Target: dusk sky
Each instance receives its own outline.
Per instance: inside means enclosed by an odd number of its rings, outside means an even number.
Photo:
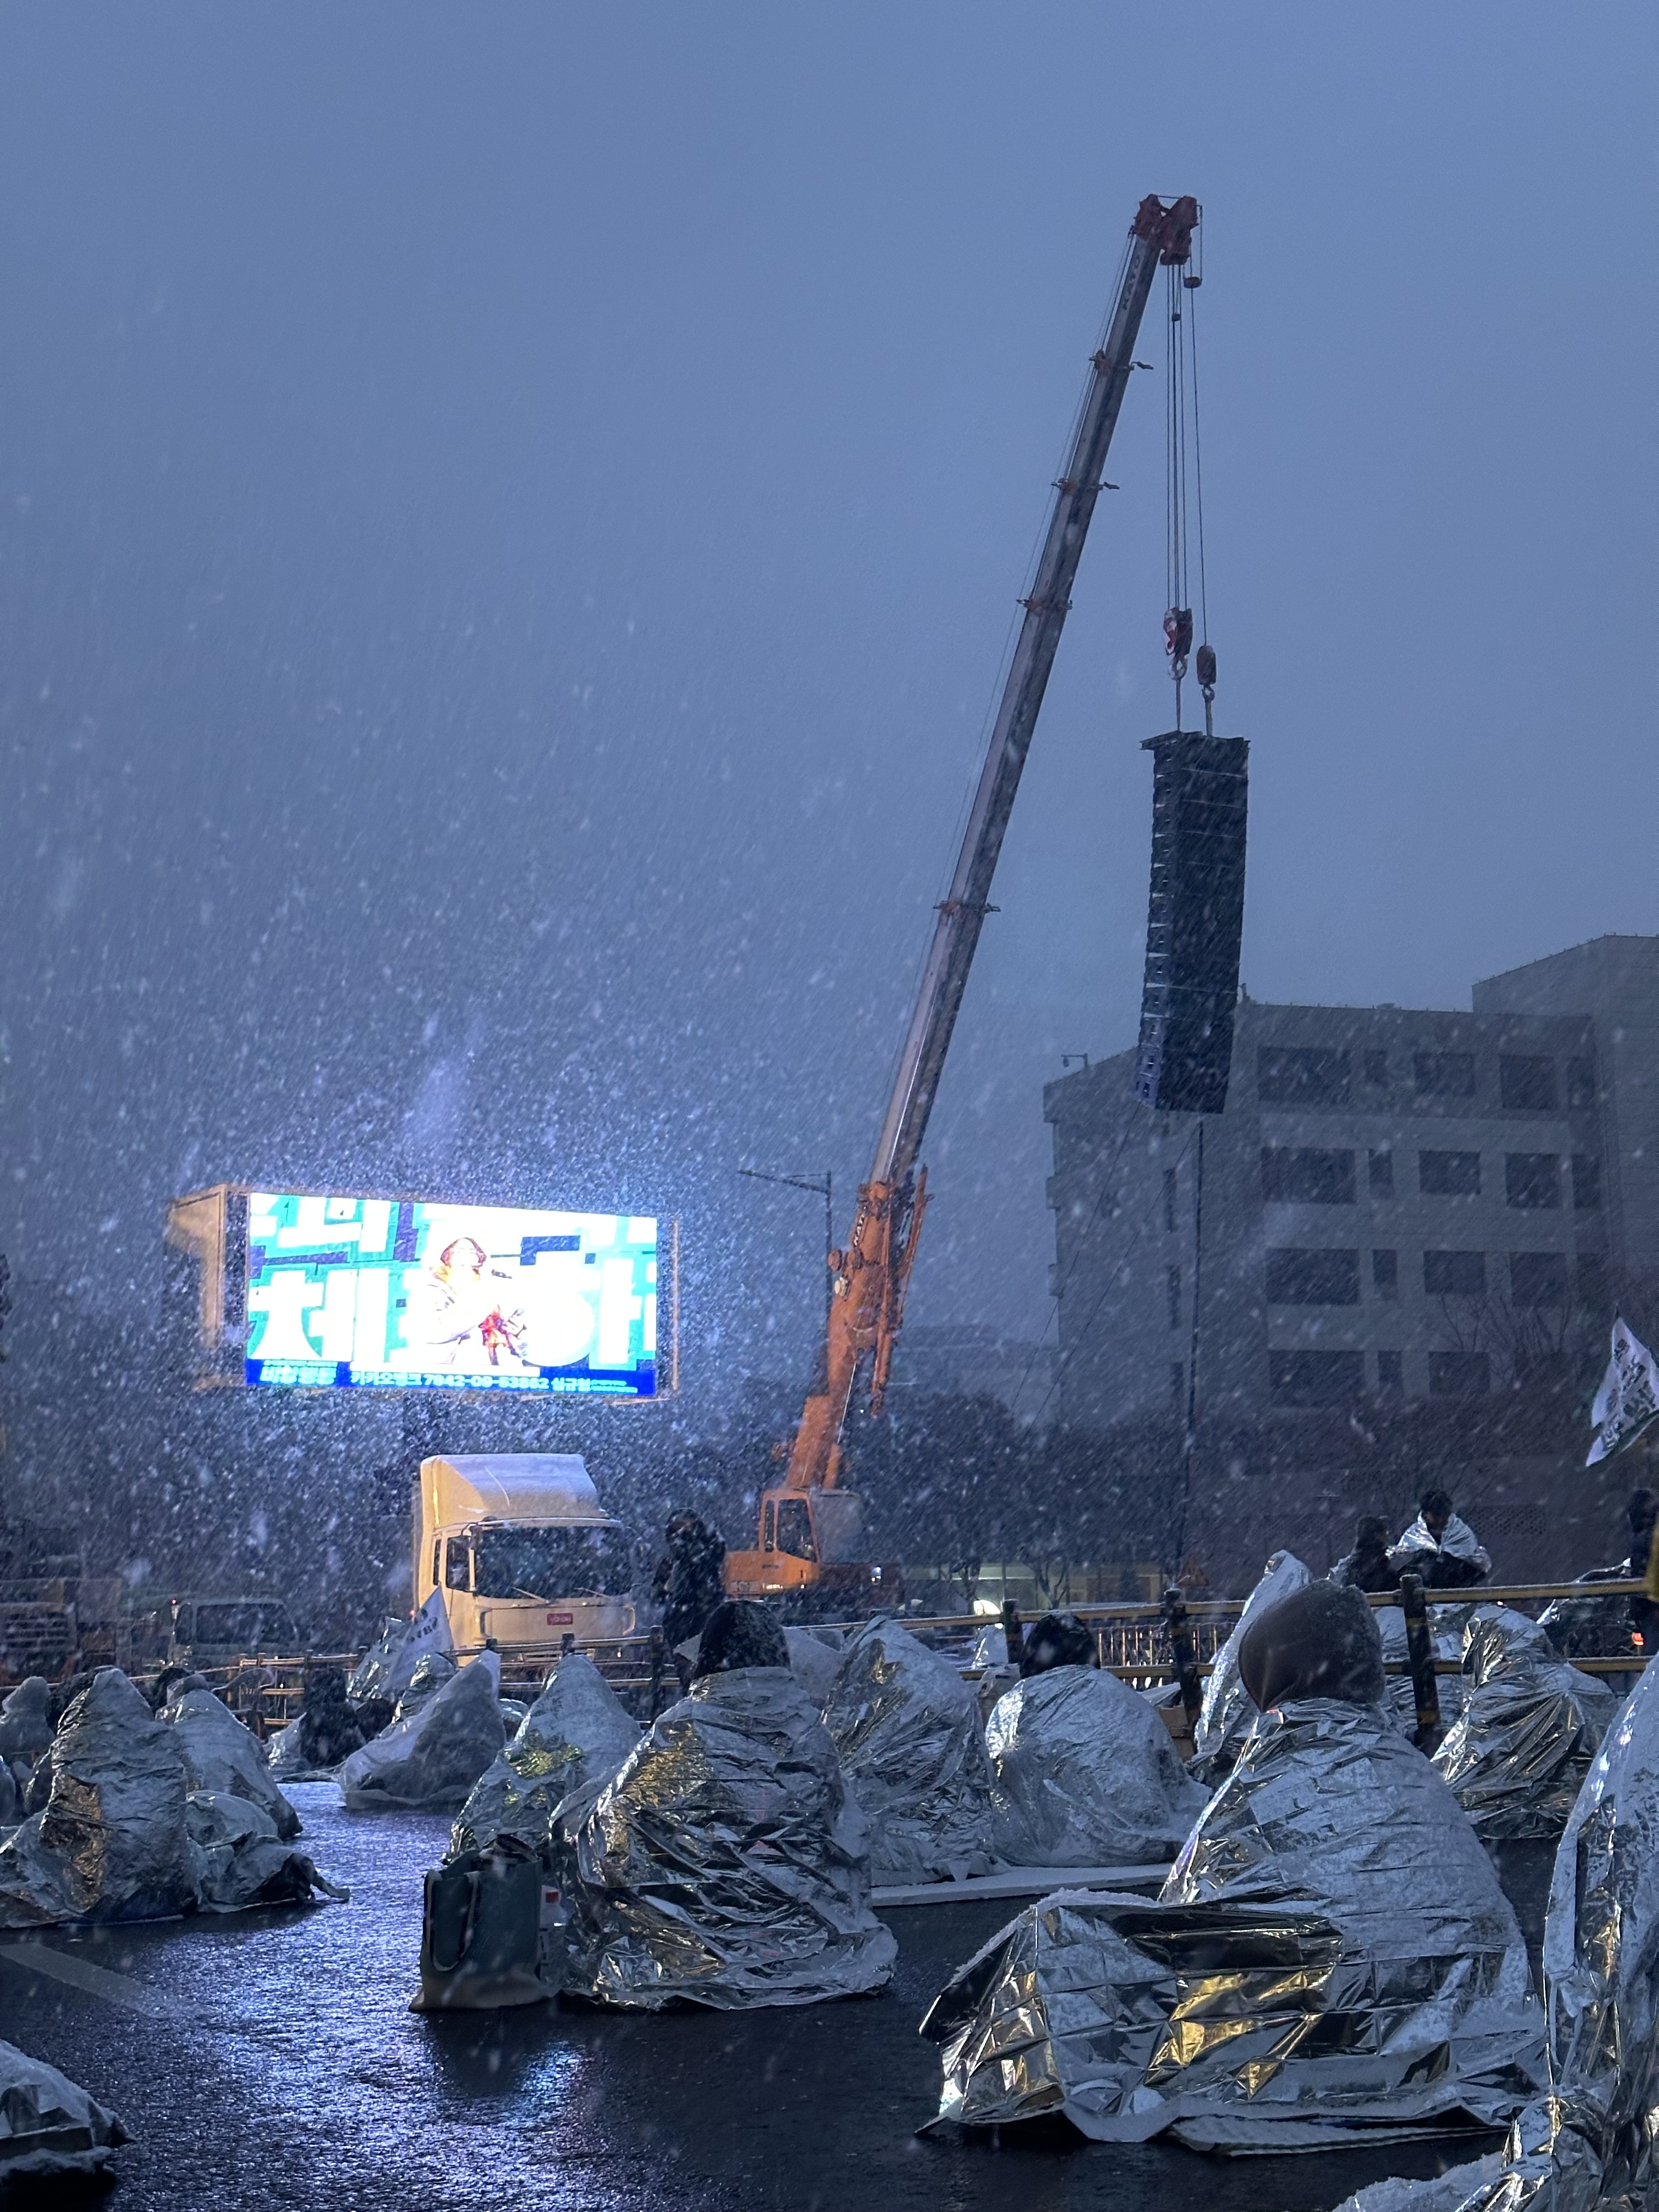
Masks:
[[[0,8],[0,1009],[6,1163],[0,1242],[21,1281],[76,1281],[111,1311],[153,1304],[167,1199],[215,1180],[678,1213],[685,1222],[687,1386],[804,1372],[821,1297],[814,1201],[738,1179],[741,1164],[835,1176],[851,1207],[962,819],[1011,627],[1134,205],[1147,191],[1196,193],[1206,214],[1200,323],[1211,636],[1221,659],[1217,728],[1253,740],[1243,981],[1257,999],[1466,1006],[1474,979],[1601,933],[1656,931],[1653,12],[1634,5],[1331,8],[649,5],[54,5]],[[1133,381],[1024,787],[927,1149],[935,1193],[911,1316],[1038,1334],[1053,1248],[1042,1093],[1066,1052],[1121,1050],[1138,1019],[1150,825],[1148,737],[1172,721],[1164,657],[1162,394],[1155,374]],[[1164,359],[1157,294],[1139,352]]]

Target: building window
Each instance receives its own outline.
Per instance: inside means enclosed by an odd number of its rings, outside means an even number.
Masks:
[[[1386,1049],[1366,1049],[1363,1057],[1363,1077],[1365,1084],[1371,1086],[1383,1087],[1389,1082],[1389,1057]]]
[[[1399,1293],[1398,1270],[1398,1253],[1393,1249],[1374,1249],[1372,1253],[1372,1271],[1374,1291],[1379,1298],[1387,1301],[1397,1300]]]
[[[1597,1104],[1597,1086],[1595,1061],[1588,1058],[1571,1058],[1567,1060],[1565,1073],[1566,1103],[1569,1109],[1593,1109]]]
[[[1369,1188],[1372,1198],[1392,1198],[1395,1193],[1393,1152],[1387,1149],[1374,1150],[1369,1152]]]
[[[1164,1170],[1163,1181],[1164,1229],[1168,1232],[1174,1232],[1176,1228],[1177,1176],[1174,1168]]]
[[[1474,1054],[1450,1052],[1418,1052],[1413,1058],[1415,1090],[1419,1095],[1443,1097],[1473,1097],[1475,1091],[1475,1065]]]
[[[1258,1051],[1258,1097],[1264,1103],[1308,1106],[1341,1106],[1348,1103],[1350,1094],[1350,1055],[1346,1050],[1263,1046]]]
[[[1577,1285],[1579,1303],[1593,1315],[1605,1316],[1608,1304],[1607,1264],[1605,1255],[1599,1253],[1580,1253],[1577,1263]]]
[[[1510,1258],[1511,1298],[1516,1307],[1565,1306],[1568,1302],[1568,1280],[1566,1255],[1551,1252],[1513,1252]]]
[[[1448,1250],[1427,1250],[1423,1254],[1425,1292],[1431,1297],[1482,1297],[1486,1289],[1486,1255],[1482,1251]]]
[[[1578,1210],[1595,1209],[1601,1206],[1601,1161],[1595,1156],[1574,1154],[1571,1158],[1571,1173],[1574,1207]]]
[[[1552,1153],[1505,1155],[1505,1185],[1507,1203],[1513,1207],[1529,1209],[1550,1209],[1560,1206],[1559,1157]]]
[[[1358,1250],[1280,1248],[1269,1249],[1266,1255],[1266,1292],[1269,1304],[1303,1305],[1354,1305],[1359,1303],[1359,1268]]]
[[[1352,1151],[1285,1147],[1263,1147],[1261,1152],[1262,1189],[1265,1201],[1351,1205],[1356,1202],[1354,1154]]]
[[[1431,1352],[1429,1356],[1429,1388],[1431,1396],[1471,1396],[1486,1394],[1490,1386],[1489,1358],[1484,1351],[1471,1352]]]
[[[1380,1395],[1387,1397],[1400,1397],[1404,1395],[1403,1355],[1400,1351],[1378,1351],[1376,1356],[1377,1389]]]
[[[1277,1351],[1269,1352],[1269,1382],[1272,1402],[1277,1406],[1310,1407],[1354,1405],[1360,1400],[1364,1390],[1364,1353],[1357,1351]]]
[[[1557,1106],[1557,1087],[1553,1060],[1547,1056],[1502,1054],[1499,1060],[1500,1098],[1504,1109],[1536,1112],[1553,1112]]]
[[[1182,1362],[1174,1361],[1170,1365],[1170,1389],[1171,1411],[1177,1415],[1183,1414],[1185,1408],[1185,1372]]]
[[[1480,1155],[1476,1152],[1421,1151],[1419,1156],[1420,1192],[1427,1195],[1478,1195],[1480,1189]]]
[[[1181,1314],[1181,1270],[1179,1266],[1170,1266],[1167,1272],[1166,1285],[1169,1324],[1171,1328],[1179,1327]]]

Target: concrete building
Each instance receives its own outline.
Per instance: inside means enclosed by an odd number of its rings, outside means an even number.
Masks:
[[[1054,1127],[1059,1408],[1066,1423],[1102,1429],[1158,1413],[1203,1431],[1268,1437],[1261,1472],[1269,1483],[1339,1425],[1363,1428],[1370,1409],[1495,1399],[1608,1316],[1614,1291],[1659,1267],[1659,938],[1608,937],[1476,984],[1470,1012],[1241,1004],[1226,1112],[1207,1119],[1156,1114],[1132,1099],[1130,1050],[1048,1085],[1044,1109]],[[1347,1468],[1328,1484],[1333,1527],[1349,1526],[1355,1485]],[[1542,1530],[1549,1504],[1534,1495],[1520,1510],[1526,1527]]]

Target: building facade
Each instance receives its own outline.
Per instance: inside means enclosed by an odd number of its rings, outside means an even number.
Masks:
[[[1313,1441],[1414,1405],[1492,1406],[1608,1317],[1617,1289],[1659,1267],[1659,938],[1604,938],[1475,985],[1470,1012],[1241,1004],[1226,1111],[1213,1117],[1158,1115],[1132,1099],[1130,1051],[1048,1085],[1044,1106],[1054,1129],[1059,1410],[1066,1423],[1102,1429],[1159,1413],[1202,1432],[1268,1439],[1256,1456],[1268,1480],[1331,1449]],[[1351,1527],[1355,1483],[1343,1468],[1328,1482],[1332,1526]],[[1522,1516],[1535,1532],[1548,1522],[1550,1501],[1531,1496]]]

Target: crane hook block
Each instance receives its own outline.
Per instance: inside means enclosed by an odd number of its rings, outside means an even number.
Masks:
[[[1194,631],[1194,620],[1192,609],[1171,608],[1166,611],[1164,622],[1167,653],[1171,660],[1184,666],[1191,647]]]
[[[1199,647],[1195,660],[1196,673],[1200,686],[1212,688],[1217,681],[1217,659],[1214,648],[1206,643]]]

